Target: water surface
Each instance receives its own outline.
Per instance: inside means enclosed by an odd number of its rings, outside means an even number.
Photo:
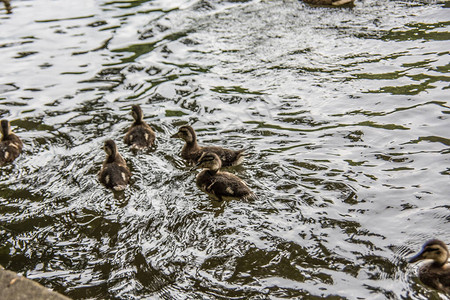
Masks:
[[[0,264],[73,298],[162,299],[438,299],[443,296],[421,285],[407,259],[428,239],[437,237],[450,244],[449,225],[449,76],[450,22],[448,1],[358,1],[355,7],[339,9],[309,6],[297,1],[212,1],[208,0],[112,1],[14,1],[11,16],[0,10],[0,51],[2,71],[0,77],[0,117],[11,120],[14,131],[24,140],[24,152],[15,163],[0,169]],[[195,173],[179,156],[183,142],[169,138],[181,124],[190,124],[196,129],[200,143],[247,149],[248,155],[243,165],[228,170],[245,180],[258,196],[258,200],[217,203],[195,187]],[[100,146],[106,138],[115,139],[133,174],[132,183],[123,194],[114,194],[99,185],[96,175],[105,156]],[[134,154],[121,140],[131,121],[130,107],[137,102],[144,109],[145,119],[157,132],[157,146],[150,151]]]

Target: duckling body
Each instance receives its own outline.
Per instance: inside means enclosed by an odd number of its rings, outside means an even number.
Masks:
[[[237,176],[227,172],[219,171],[221,164],[221,160],[217,154],[210,152],[205,152],[200,157],[196,166],[205,168],[196,176],[196,185],[204,192],[220,201],[229,198],[235,199],[238,198],[247,199],[256,197],[254,194],[249,188],[244,181],[243,181]]]
[[[3,4],[4,3],[6,11],[7,11],[7,14],[11,14],[12,12],[12,8],[10,2],[10,0],[2,0]]]
[[[329,5],[336,6],[347,5],[353,5],[355,0],[302,0],[306,3],[316,5]]]
[[[9,121],[5,120],[0,120],[0,128],[2,135],[0,143],[0,167],[6,164],[14,161],[20,154],[22,150],[23,144],[19,137],[12,132]]]
[[[207,152],[211,152],[217,154],[220,158],[222,167],[235,166],[241,164],[245,156],[244,149],[240,150],[232,150],[214,146],[209,146],[203,147],[198,145],[195,131],[191,126],[185,125],[180,127],[178,132],[170,137],[174,138],[178,138],[182,139],[186,142],[182,149],[181,153],[181,157],[186,160],[190,163],[197,163],[202,154]]]
[[[139,105],[133,105],[131,113],[134,119],[134,122],[128,130],[124,138],[125,143],[131,146],[132,149],[140,150],[145,149],[151,147],[154,143],[156,137],[155,133],[152,129],[143,119],[143,114],[142,110]]]
[[[448,262],[449,252],[445,243],[439,240],[435,239],[429,241],[424,244],[420,252],[409,260],[410,264],[421,260],[430,259],[433,261],[423,264],[419,269],[418,276],[422,283],[443,293],[450,294],[450,265]]]
[[[117,147],[114,141],[110,140],[106,140],[104,144],[104,149],[107,155],[102,167],[98,175],[99,181],[108,188],[112,189],[116,191],[121,191],[125,189],[128,183],[131,176],[131,173],[127,166],[125,161],[122,156],[118,152]]]

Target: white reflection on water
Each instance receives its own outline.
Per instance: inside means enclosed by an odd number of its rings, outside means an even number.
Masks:
[[[15,165],[1,169],[0,263],[74,298],[133,298],[300,297],[315,296],[408,298],[423,299],[437,296],[416,281],[413,268],[403,260],[429,238],[437,236],[449,243],[448,226],[448,77],[448,14],[445,2],[360,1],[353,10],[310,7],[296,1],[85,1],[81,3],[61,1],[13,1],[14,14],[0,16],[0,51],[2,71],[0,77],[0,107],[3,118],[11,119],[15,131],[23,138],[26,148]],[[181,124],[190,123],[196,128],[201,143],[249,149],[245,165],[229,170],[246,180],[259,197],[256,201],[215,203],[195,187],[193,173],[178,156],[182,144],[169,138]],[[121,195],[114,195],[100,186],[95,178],[104,155],[100,145],[107,138],[114,138],[133,171],[133,184]],[[121,141],[131,119],[128,112],[132,103],[139,103],[158,136],[156,151],[134,154]]]

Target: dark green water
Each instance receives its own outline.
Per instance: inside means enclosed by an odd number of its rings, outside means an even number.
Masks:
[[[337,9],[308,6],[298,1],[218,1],[207,0],[111,1],[15,0],[11,16],[0,10],[0,111],[24,142],[24,152],[15,163],[0,169],[0,264],[75,299],[438,299],[442,296],[421,285],[415,274],[417,266],[405,262],[428,239],[436,237],[449,243],[450,148],[449,97],[450,6],[448,1],[358,1],[354,8]],[[195,175],[179,156],[182,141],[169,139],[181,124],[191,123],[197,131],[200,143],[247,149],[249,154],[243,165],[228,170],[244,179],[257,195],[258,200],[217,203],[195,187]],[[115,139],[133,174],[132,183],[124,193],[115,195],[98,184],[96,175],[105,156],[100,146],[106,138]],[[152,152],[133,154],[123,143],[123,136],[131,121],[130,105],[138,102],[157,135],[157,147]]]

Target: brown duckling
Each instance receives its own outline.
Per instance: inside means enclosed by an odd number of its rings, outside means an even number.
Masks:
[[[126,134],[124,138],[125,143],[131,146],[132,149],[141,150],[150,147],[154,144],[155,138],[155,133],[152,129],[143,119],[143,113],[141,107],[138,105],[132,105],[132,109],[131,113],[134,119],[133,123]]]
[[[108,188],[110,188],[116,191],[121,191],[125,189],[128,183],[131,176],[131,173],[127,166],[125,161],[122,156],[118,153],[117,146],[113,140],[106,140],[104,144],[104,149],[106,153],[106,158],[100,171],[98,175],[99,181]]]
[[[450,264],[448,263],[449,253],[448,249],[445,243],[436,239],[434,239],[426,242],[423,246],[420,252],[409,260],[410,264],[422,260],[429,259],[433,261],[424,264],[419,268],[418,277],[424,284],[446,294],[450,294]]]
[[[1,120],[0,124],[2,136],[0,143],[0,167],[6,164],[14,161],[20,154],[22,150],[23,144],[19,137],[12,132],[11,129],[10,122],[7,120]]]
[[[186,160],[190,163],[197,163],[201,155],[206,152],[211,152],[217,154],[220,158],[222,167],[235,166],[241,164],[245,155],[244,153],[245,149],[239,150],[232,150],[219,147],[212,146],[208,146],[204,147],[198,145],[197,140],[196,134],[193,128],[189,125],[185,125],[180,127],[178,132],[170,137],[173,138],[178,138],[182,139],[186,142],[182,149],[181,153],[181,157]]]
[[[227,172],[219,171],[221,164],[221,160],[217,154],[210,152],[203,152],[195,166],[205,168],[196,177],[196,185],[204,192],[220,201],[221,201],[227,198],[234,199],[238,198],[245,199],[255,198],[254,194],[248,187],[245,182],[235,175]]]
[[[6,11],[7,11],[7,14],[11,14],[12,12],[12,8],[10,2],[10,0],[2,0],[3,4],[4,3]]]
[[[316,5],[329,5],[336,6],[347,5],[353,5],[355,0],[302,0],[306,3]]]

